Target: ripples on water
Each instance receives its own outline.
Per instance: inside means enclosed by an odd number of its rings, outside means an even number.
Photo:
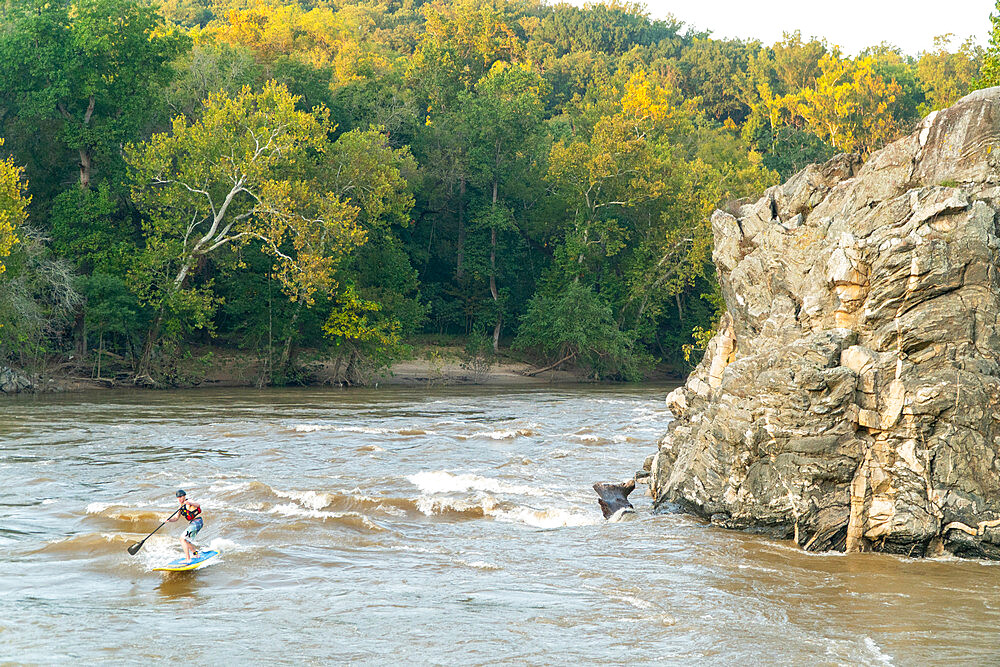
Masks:
[[[632,497],[640,518],[628,523],[604,523],[590,483],[626,479],[651,452],[669,420],[663,387],[571,389],[306,390],[93,394],[0,402],[0,621],[0,662],[159,662],[166,661],[455,664],[483,663],[536,664],[651,662],[663,664],[902,664],[995,661],[1000,653],[1000,569],[983,563],[909,560],[873,555],[808,555],[790,545],[708,527],[685,515],[652,515],[642,486]],[[206,510],[201,542],[224,555],[196,573],[161,575],[150,568],[179,555],[180,524],[168,524],[133,558],[124,548],[153,529],[175,508],[173,490],[183,488]]]

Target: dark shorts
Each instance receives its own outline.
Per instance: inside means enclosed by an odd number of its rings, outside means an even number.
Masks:
[[[204,524],[202,518],[198,517],[191,521],[186,531],[184,538],[186,540],[193,543],[194,540],[198,533],[202,528]]]

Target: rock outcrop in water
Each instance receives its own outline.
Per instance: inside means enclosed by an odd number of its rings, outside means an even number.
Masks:
[[[632,519],[636,513],[634,507],[627,498],[635,490],[636,480],[632,479],[622,483],[596,483],[592,485],[599,498],[598,503],[605,519],[616,521],[630,514]]]
[[[713,215],[714,257],[728,310],[696,371],[667,400],[676,418],[651,461],[651,492],[659,503],[675,503],[727,527],[759,530],[793,538],[807,550],[875,550],[918,555],[946,552],[1000,559],[1000,226],[1000,87],[972,93],[950,108],[927,117],[914,133],[877,152],[863,165],[856,156],[839,155],[825,164],[810,166],[754,203],[741,202]]]

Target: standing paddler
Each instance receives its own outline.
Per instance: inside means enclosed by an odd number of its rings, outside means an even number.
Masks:
[[[177,490],[175,494],[180,504],[179,513],[182,517],[190,522],[185,534],[181,539],[181,544],[184,550],[187,562],[191,562],[198,554],[198,549],[193,540],[204,525],[201,515],[202,511],[200,504],[188,500],[184,490]],[[166,520],[172,522],[177,521],[176,513]]]

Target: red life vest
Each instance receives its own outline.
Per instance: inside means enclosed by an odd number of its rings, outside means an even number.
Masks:
[[[181,506],[180,511],[181,515],[188,521],[193,521],[201,512],[200,507],[195,508],[194,511],[189,510],[187,504]]]

